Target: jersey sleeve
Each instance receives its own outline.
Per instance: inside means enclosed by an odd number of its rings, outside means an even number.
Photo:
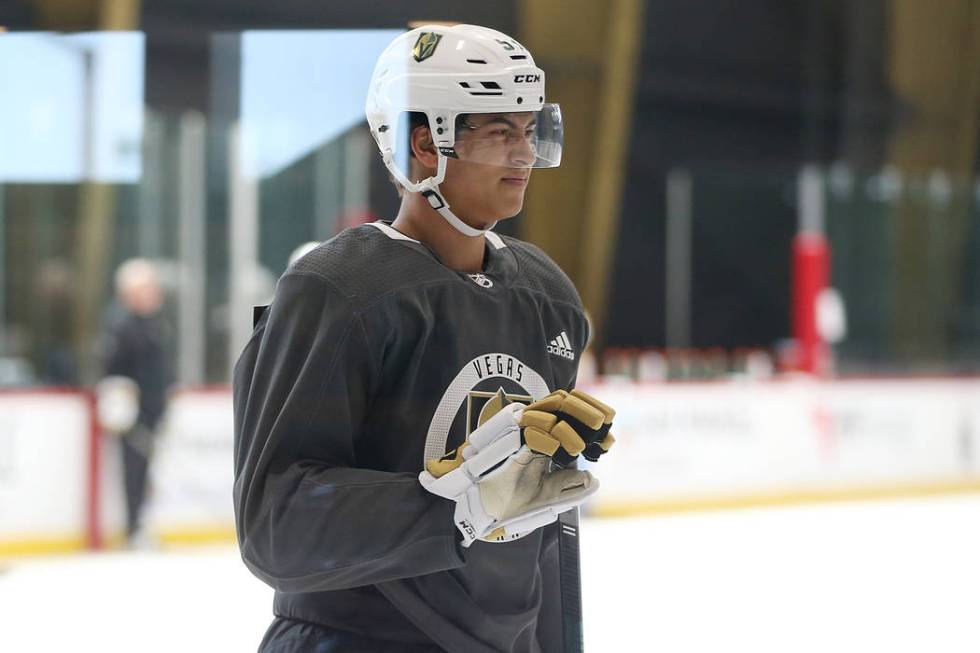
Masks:
[[[378,381],[378,350],[369,342],[359,313],[321,277],[294,273],[281,279],[274,302],[258,324],[234,371],[235,443],[234,504],[239,545],[245,563],[255,575],[280,592],[324,591],[366,585],[458,567],[464,563],[456,539],[451,502],[424,491],[415,475],[356,468],[354,453],[359,427],[369,409],[372,389]]]

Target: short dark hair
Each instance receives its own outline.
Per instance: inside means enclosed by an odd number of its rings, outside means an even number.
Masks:
[[[409,140],[409,149],[410,157],[414,158],[415,155],[410,143],[411,136],[417,127],[430,127],[427,115],[423,112],[414,111],[408,113],[409,123],[409,127],[407,137]]]

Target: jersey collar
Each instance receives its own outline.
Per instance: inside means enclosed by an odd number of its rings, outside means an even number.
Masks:
[[[513,253],[501,236],[492,232],[485,232],[486,252],[483,274],[507,282],[516,271],[517,267],[516,259]],[[441,261],[436,253],[423,243],[404,234],[391,226],[391,221],[378,220],[367,224],[376,228],[389,238],[393,240],[402,242],[429,255],[442,265]]]

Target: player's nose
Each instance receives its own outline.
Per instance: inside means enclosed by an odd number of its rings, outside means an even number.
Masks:
[[[531,139],[524,137],[519,137],[509,151],[510,158],[509,162],[513,167],[524,168],[532,167],[536,159],[536,151]]]

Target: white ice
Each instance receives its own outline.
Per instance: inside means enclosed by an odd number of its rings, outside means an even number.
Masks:
[[[583,520],[583,573],[586,650],[590,652],[646,651],[674,653],[702,651],[801,652],[980,652],[980,495],[954,497],[687,514],[639,519]],[[57,651],[223,653],[254,651],[270,618],[271,591],[248,574],[231,547],[161,553],[120,553],[23,560],[9,564],[0,575],[0,650],[9,653]]]

